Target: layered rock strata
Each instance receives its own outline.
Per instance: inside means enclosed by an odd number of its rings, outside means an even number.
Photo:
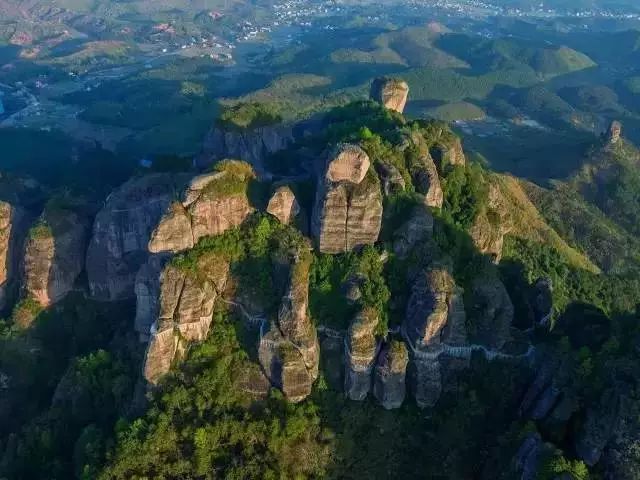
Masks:
[[[277,319],[271,325],[262,327],[259,349],[259,360],[265,374],[273,386],[281,390],[290,402],[300,402],[310,394],[313,383],[317,379],[319,364],[319,346],[317,332],[311,321],[308,311],[308,291],[311,256],[306,247],[300,246],[292,255],[287,287],[278,312]]]
[[[358,313],[351,323],[345,341],[345,395],[352,400],[360,401],[365,399],[372,386],[372,375],[378,350],[378,343],[376,337],[376,331],[379,321],[377,313],[374,309],[366,308]]]
[[[72,211],[62,210],[60,211],[46,211],[36,225],[31,228],[25,247],[23,263],[23,295],[36,300],[41,306],[46,307],[63,299],[73,288],[76,280],[84,268],[88,225],[86,221]]]
[[[319,177],[312,223],[312,232],[319,250],[324,253],[339,253],[349,251],[360,246],[375,243],[379,235],[382,218],[382,196],[379,179],[371,167],[369,157],[359,146],[350,144],[340,144],[329,154],[323,174]]]
[[[150,384],[156,384],[163,375],[168,372],[174,359],[180,356],[189,343],[204,340],[207,336],[213,315],[214,303],[225,287],[229,272],[229,262],[217,253],[207,253],[198,258],[194,269],[169,263],[163,268],[158,284],[159,288],[157,305],[152,305],[148,308],[157,308],[158,315],[149,332],[149,342],[144,360],[143,375]]]

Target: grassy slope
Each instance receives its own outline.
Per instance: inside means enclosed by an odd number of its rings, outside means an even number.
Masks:
[[[497,186],[503,198],[503,207],[507,208],[512,223],[509,235],[548,245],[554,248],[566,259],[567,263],[575,267],[597,273],[600,269],[584,255],[573,248],[548,224],[522,187],[522,183],[517,178],[510,175],[495,174],[491,176],[492,183]]]

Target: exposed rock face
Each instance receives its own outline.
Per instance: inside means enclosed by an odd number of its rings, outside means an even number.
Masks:
[[[133,297],[134,292],[133,287],[137,271],[146,260],[148,255],[148,246],[152,233],[172,204],[175,190],[180,190],[183,178],[165,174],[154,174],[148,176],[132,179],[111,194],[95,219],[91,241],[88,248],[86,266],[91,296],[99,300],[110,301]]]
[[[403,326],[404,334],[414,348],[420,350],[445,344],[462,344],[466,343],[465,315],[462,300],[461,290],[456,287],[449,271],[441,265],[434,265],[418,276],[412,288],[412,292],[407,307],[406,317]]]
[[[382,181],[384,194],[387,196],[404,191],[406,187],[406,182],[396,167],[390,164],[384,163],[379,163],[377,167]]]
[[[422,206],[416,206],[413,210],[409,219],[402,227],[395,232],[393,247],[396,254],[401,257],[406,257],[417,244],[432,237],[434,225],[434,220],[432,215],[426,207]]]
[[[163,375],[168,372],[174,359],[183,352],[189,342],[202,341],[207,335],[212,318],[215,300],[224,289],[229,274],[229,262],[220,255],[211,253],[200,257],[194,269],[187,269],[169,264],[162,270],[159,282],[158,316],[156,321],[150,330],[150,339],[146,354],[143,371],[145,379],[151,384],[156,384]],[[140,289],[141,293],[147,293]]]
[[[48,306],[64,298],[73,287],[76,279],[84,267],[88,225],[86,221],[71,211],[63,210],[61,211],[46,211],[38,224],[30,229],[31,233],[26,243],[23,265],[23,289],[26,296],[33,298],[44,307]]]
[[[307,397],[311,392],[312,385],[318,375],[319,357],[319,346],[317,332],[308,314],[308,293],[309,271],[311,260],[310,252],[302,248],[293,253],[287,288],[279,310],[277,321],[271,325],[268,332],[262,332],[259,348],[259,359],[265,373],[273,385],[281,390],[289,401],[298,402]]]
[[[141,267],[136,276],[134,289],[136,296],[136,315],[134,325],[136,332],[138,332],[140,340],[146,343],[149,339],[151,334],[151,329],[159,317],[159,297],[161,290],[161,274],[170,255],[152,255],[146,263]]]
[[[365,308],[357,314],[352,321],[347,334],[346,341],[345,362],[346,366],[345,375],[345,393],[348,398],[359,401],[364,400],[371,389],[372,381],[372,373],[378,348],[378,344],[375,334],[379,321],[377,313],[373,309]]]
[[[610,125],[607,134],[607,143],[611,145],[618,143],[621,137],[622,131],[622,124],[618,121],[613,121]]]
[[[267,210],[266,212],[274,216],[283,224],[287,225],[293,222],[295,218],[300,212],[300,207],[291,188],[287,186],[281,186],[275,190],[268,203]]]
[[[320,251],[324,253],[341,253],[366,244],[373,244],[377,239],[380,231],[382,216],[382,194],[378,177],[370,166],[369,158],[360,147],[353,145],[339,145],[329,156],[324,174],[319,178],[312,224],[312,231]]]
[[[194,238],[192,232],[191,220],[188,213],[180,202],[174,201],[168,208],[168,210],[163,216],[160,222],[152,232],[148,245],[148,249],[150,253],[169,252],[177,252],[188,249],[193,248],[194,244]]]
[[[407,83],[398,79],[386,78],[378,78],[373,81],[370,94],[371,99],[381,104],[386,108],[397,112],[402,113],[405,107],[407,100],[409,91],[409,87]]]
[[[218,235],[231,228],[240,225],[253,211],[247,195],[248,184],[255,176],[250,166],[242,162],[230,161],[221,164],[220,171],[199,176],[188,181],[186,175],[155,174],[129,181],[109,197],[105,205],[96,218],[93,235],[87,254],[87,270],[91,294],[96,299],[109,301],[131,297],[134,293],[134,285],[137,272],[146,261],[150,253],[173,253],[192,248],[203,236]]]
[[[519,480],[535,480],[538,478],[539,470],[538,466],[541,459],[542,454],[545,450],[545,446],[539,434],[533,433],[526,436],[522,442],[516,454],[513,467],[514,472]]]
[[[419,158],[417,164],[413,165],[412,172],[413,180],[417,191],[425,195],[425,205],[430,207],[441,208],[444,200],[444,196],[437,170],[433,159],[426,151],[425,154]]]
[[[411,347],[410,383],[417,405],[422,408],[434,406],[439,398],[448,377],[461,368],[466,368],[468,361],[464,356],[461,362],[447,358],[447,348],[467,348],[466,314],[465,314],[462,289],[456,286],[450,273],[444,265],[436,262],[418,275],[415,280],[407,307],[405,320],[402,326],[403,335]]]
[[[491,257],[496,264],[501,260],[504,241],[504,237],[511,229],[511,222],[507,212],[509,208],[502,203],[506,200],[502,196],[499,189],[495,184],[491,184],[489,189],[487,209],[480,212],[476,217],[469,231],[469,233],[477,249],[482,253]]]
[[[26,214],[21,208],[6,202],[0,200],[0,311],[9,306],[8,303],[14,292],[18,278],[19,250],[21,248],[26,230]]]
[[[514,309],[509,296],[502,282],[496,278],[479,277],[473,284],[472,293],[473,308],[472,312],[476,341],[481,344],[493,349],[501,349],[508,340],[511,324],[513,319]]]
[[[384,344],[382,348],[376,364],[373,392],[375,397],[385,409],[392,409],[399,408],[402,404],[404,400],[406,391],[405,379],[407,366],[409,359],[406,345],[402,342],[396,340]]]
[[[461,141],[459,137],[454,137],[446,141],[438,142],[433,148],[436,153],[437,159],[440,165],[457,165],[464,166],[466,163],[466,158]]]
[[[259,174],[263,174],[265,170],[264,162],[267,156],[280,150],[286,149],[295,139],[293,126],[289,125],[278,124],[274,125],[242,130],[238,129],[227,129],[217,126],[210,131],[205,138],[202,151],[196,160],[197,165],[202,168],[228,158],[236,158],[247,162],[252,165]]]

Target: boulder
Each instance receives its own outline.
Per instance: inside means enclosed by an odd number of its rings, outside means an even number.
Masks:
[[[153,232],[173,203],[175,192],[181,190],[185,177],[173,174],[153,174],[147,176],[135,178],[127,182],[108,197],[102,210],[97,214],[93,228],[93,232],[87,253],[86,265],[90,294],[95,300],[112,301],[129,298],[134,295],[134,283],[137,272],[142,264],[147,260],[149,244]],[[160,244],[155,241],[155,250],[160,251]]]
[[[406,392],[406,386],[405,381],[407,366],[409,360],[407,348],[404,342],[394,340],[385,343],[381,349],[376,365],[375,370],[373,392],[375,397],[382,406],[386,409],[392,409],[399,408],[402,404],[404,400]]]
[[[15,292],[18,283],[20,252],[25,238],[27,218],[26,212],[21,208],[8,202],[0,201],[0,312],[11,305],[9,304]]]
[[[193,248],[194,244],[194,238],[192,232],[191,219],[189,213],[179,201],[172,202],[156,227],[152,232],[148,245],[148,251],[152,253],[171,252],[177,252]]]
[[[379,235],[382,218],[382,196],[379,179],[373,170],[369,167],[370,162],[365,152],[359,146],[343,144],[334,149],[327,160],[324,174],[319,178],[312,223],[312,232],[319,250],[324,253],[339,253],[352,250],[363,245],[375,243]]]
[[[330,160],[328,164],[325,176],[325,180],[332,183],[347,182],[354,184],[360,184],[367,173],[371,164],[368,156],[365,151],[357,145],[349,144],[341,144],[336,147],[330,155]]]
[[[378,349],[378,343],[376,337],[376,331],[379,321],[377,312],[370,308],[365,308],[359,312],[351,322],[346,338],[345,359],[345,393],[348,398],[359,401],[364,400],[371,389],[372,381],[372,374]]]
[[[23,264],[23,295],[35,299],[42,307],[46,307],[63,299],[73,288],[76,280],[84,268],[85,254],[87,242],[88,222],[72,211],[64,209],[46,209],[37,224],[30,229],[25,248]]]
[[[386,108],[401,113],[403,113],[407,100],[409,91],[409,87],[406,82],[398,79],[388,78],[378,78],[373,81],[371,88],[370,98],[384,106]]]
[[[516,475],[518,480],[536,480],[539,476],[539,465],[542,455],[546,450],[544,443],[538,433],[529,433],[522,441],[513,461],[513,470]]]
[[[225,287],[229,272],[229,262],[219,254],[211,252],[202,255],[197,259],[193,269],[169,263],[163,268],[159,281],[158,304],[149,308],[157,308],[158,317],[150,329],[150,336],[145,358],[143,370],[144,377],[151,385],[156,384],[163,375],[168,372],[174,359],[192,342],[198,342],[206,339],[212,319],[214,303]],[[139,319],[141,328],[143,316]],[[154,269],[152,264],[149,269]]]
[[[273,386],[281,390],[289,402],[300,402],[310,394],[312,386],[318,375],[319,361],[319,346],[317,332],[311,321],[308,311],[308,290],[311,255],[306,246],[300,246],[292,255],[287,288],[283,297],[276,321],[271,323],[267,331],[262,331],[258,351],[259,360],[265,374]]]
[[[275,190],[268,203],[267,208],[267,212],[277,218],[282,224],[287,225],[291,224],[293,222],[300,212],[300,207],[293,192],[289,186],[280,186]]]

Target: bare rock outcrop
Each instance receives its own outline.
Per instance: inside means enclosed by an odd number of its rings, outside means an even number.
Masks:
[[[300,207],[291,188],[285,185],[277,188],[269,200],[267,207],[267,212],[275,217],[283,224],[287,225],[291,224],[300,213]]]
[[[0,311],[8,307],[10,299],[15,293],[18,281],[20,252],[26,233],[26,213],[22,208],[4,201],[0,201]]]
[[[407,100],[409,91],[409,87],[406,82],[398,79],[390,78],[378,78],[373,81],[371,88],[370,95],[371,99],[381,104],[386,108],[401,113],[403,113]]]
[[[319,250],[324,253],[339,253],[352,250],[357,247],[368,244],[372,244],[377,240],[380,230],[382,218],[382,196],[379,179],[370,165],[370,161],[367,155],[358,145],[341,144],[334,149],[328,157],[323,175],[319,178],[312,223],[312,232]]]
[[[349,399],[360,401],[365,399],[372,386],[372,375],[378,348],[378,343],[376,337],[376,331],[379,321],[377,312],[369,308],[365,308],[357,314],[351,323],[346,337],[345,360],[345,394]]]
[[[406,372],[409,359],[407,348],[404,342],[394,340],[385,343],[382,347],[376,363],[373,390],[374,396],[385,409],[392,409],[399,408],[404,401],[406,393]]]
[[[312,386],[318,375],[319,361],[319,345],[317,332],[311,321],[308,311],[308,292],[311,255],[306,246],[300,246],[291,252],[288,284],[279,309],[277,320],[268,327],[268,331],[262,331],[259,347],[259,360],[265,373],[271,384],[282,391],[287,399],[292,402],[300,402],[311,393]]]
[[[420,156],[417,162],[412,165],[412,176],[417,192],[425,195],[424,204],[430,207],[441,208],[444,200],[444,195],[437,170],[433,159],[429,153],[425,151],[424,155]]]
[[[500,350],[510,338],[510,329],[514,313],[514,307],[503,283],[496,277],[480,276],[473,283],[471,294],[473,305],[469,315],[473,317],[474,335],[476,342],[492,349]]]
[[[489,185],[488,200],[486,208],[479,212],[469,230],[469,233],[478,251],[491,257],[496,264],[501,260],[505,235],[511,231],[512,223],[509,211],[508,205],[504,205],[506,200],[502,195],[497,185],[493,183]]]
[[[463,148],[461,138],[452,135],[445,138],[444,137],[433,146],[432,149],[436,159],[440,166],[449,165],[457,166],[455,165],[464,166],[466,163],[466,157]]]
[[[432,238],[434,226],[434,221],[433,216],[425,206],[420,205],[413,208],[409,219],[394,233],[394,240],[393,244],[394,252],[399,256],[404,258],[413,250],[415,246],[424,241]]]
[[[193,269],[182,265],[166,264],[160,276],[157,308],[158,314],[157,319],[150,329],[150,336],[145,358],[143,370],[144,378],[151,384],[156,384],[163,375],[168,372],[174,359],[180,356],[189,343],[201,341],[206,338],[212,320],[214,304],[220,293],[224,290],[229,272],[229,263],[224,257],[216,253],[205,253],[197,259]]]
[[[226,161],[219,164],[216,172],[206,174],[190,179],[188,175],[155,174],[131,180],[110,195],[101,211],[97,215],[87,255],[87,271],[91,295],[98,300],[110,301],[128,298],[134,295],[134,285],[137,272],[152,254],[176,253],[192,248],[202,237],[220,234],[229,229],[239,225],[254,211],[250,204],[248,194],[249,184],[255,177],[252,168],[244,162]]]
[[[25,248],[23,263],[23,295],[35,299],[41,306],[46,307],[61,300],[73,289],[75,281],[84,268],[85,254],[87,242],[88,224],[86,220],[70,210],[62,209],[47,209],[37,223],[30,229]]]
[[[151,331],[159,317],[159,313],[161,285],[161,275],[166,263],[170,257],[169,255],[152,255],[144,265],[139,270],[136,275],[134,289],[136,297],[136,314],[134,324],[134,328],[142,342],[148,342],[151,334]]]
[[[533,315],[534,324],[546,327],[550,326],[553,313],[553,287],[552,280],[547,277],[542,277],[537,279],[533,288],[532,297],[530,302]]]
[[[621,122],[617,121],[613,121],[610,125],[607,132],[607,143],[610,145],[614,145],[618,143],[621,137],[622,133],[622,126]]]
[[[108,197],[102,210],[97,214],[93,228],[93,234],[88,248],[86,265],[90,292],[93,298],[105,301],[113,301],[132,297],[134,293],[134,281],[138,270],[148,257],[148,246],[153,232],[174,201],[175,192],[181,190],[185,177],[165,174],[153,174],[146,176],[132,179],[116,190]]]
[[[204,138],[202,151],[196,159],[197,165],[202,168],[207,167],[219,161],[229,158],[240,159],[249,163],[261,176],[265,171],[265,161],[268,155],[287,148],[295,141],[294,126],[283,124],[276,124],[252,128],[243,129],[235,128],[226,128],[217,124]]]
[[[407,307],[405,321],[402,326],[405,337],[415,349],[427,349],[444,344],[456,345],[466,343],[465,315],[461,289],[455,286],[455,282],[447,268],[440,264],[435,264],[418,276],[412,288],[412,292]]]

